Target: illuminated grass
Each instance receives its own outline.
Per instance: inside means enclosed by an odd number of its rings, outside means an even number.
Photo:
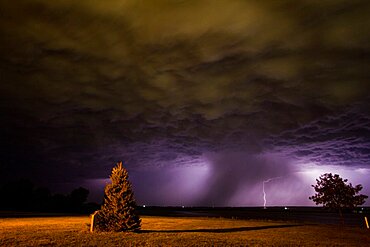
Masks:
[[[18,218],[0,219],[0,246],[109,246],[211,246],[226,246],[230,245],[243,246],[298,246],[314,246],[318,245],[329,246],[363,246],[370,243],[370,231],[363,228],[344,227],[336,226],[294,224],[283,222],[240,220],[236,220],[213,218],[183,218],[161,217],[142,217],[142,233],[88,233],[89,217],[51,217],[49,218]]]

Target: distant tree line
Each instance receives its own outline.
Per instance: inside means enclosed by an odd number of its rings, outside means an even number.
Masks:
[[[52,194],[48,188],[35,186],[31,181],[22,178],[21,180],[10,182],[0,186],[0,210],[22,211],[53,212],[78,213],[90,213],[97,209],[99,205],[92,203],[85,203],[90,191],[82,187],[76,188],[66,195],[60,194]]]

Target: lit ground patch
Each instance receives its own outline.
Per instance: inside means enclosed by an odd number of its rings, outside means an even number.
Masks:
[[[34,218],[16,218],[0,219],[0,246],[104,246],[213,246],[244,246],[248,245],[263,246],[313,246],[317,245],[360,246],[370,242],[370,233],[367,229],[355,227],[347,227],[292,223],[272,221],[237,220],[218,218],[186,218],[164,217],[142,217],[142,231],[138,233],[88,233],[89,217],[78,217],[56,217]]]

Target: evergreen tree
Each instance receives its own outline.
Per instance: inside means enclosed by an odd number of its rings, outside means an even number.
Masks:
[[[139,230],[141,226],[141,220],[136,212],[136,204],[131,184],[128,179],[128,171],[122,166],[122,162],[118,162],[116,167],[113,168],[110,178],[112,182],[105,187],[105,191],[104,202],[101,208],[96,215],[96,229],[102,231],[132,231]]]

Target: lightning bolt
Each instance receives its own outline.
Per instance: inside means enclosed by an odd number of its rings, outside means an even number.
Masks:
[[[267,203],[266,199],[265,184],[266,183],[267,183],[273,180],[281,178],[281,176],[279,177],[274,177],[263,181],[263,193],[264,205],[264,209],[266,209],[266,201]]]

